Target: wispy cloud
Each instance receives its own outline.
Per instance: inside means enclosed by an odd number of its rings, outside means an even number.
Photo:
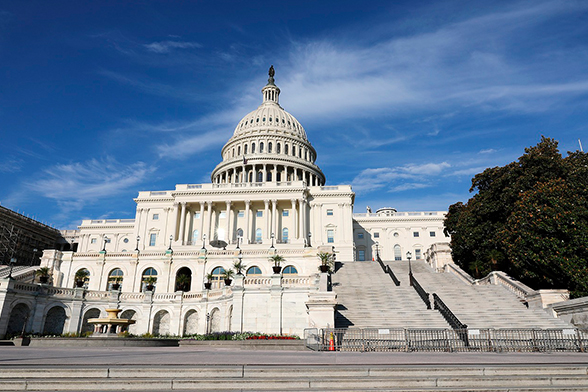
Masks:
[[[149,44],[145,44],[144,46],[148,51],[161,54],[170,52],[175,49],[182,49],[201,48],[202,46],[201,44],[194,42],[170,41],[160,41],[158,42],[153,42]]]
[[[410,164],[398,167],[371,168],[363,170],[360,174],[356,176],[352,182],[353,189],[358,192],[369,192],[384,188],[386,188],[390,191],[400,191],[412,189],[418,189],[432,186],[428,183],[440,176],[452,166],[446,162],[440,163]]]
[[[61,164],[45,169],[40,175],[38,180],[32,180],[24,183],[25,190],[43,197],[55,200],[64,214],[81,210],[85,205],[96,203],[102,200],[136,189],[137,185],[144,181],[155,169],[142,162],[138,162],[126,166],[121,164],[111,157],[103,160],[92,159],[86,162],[79,162],[68,164]]]

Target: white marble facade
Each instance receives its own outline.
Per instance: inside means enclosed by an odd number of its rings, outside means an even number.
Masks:
[[[60,305],[44,305],[29,319],[27,329],[42,332],[49,312],[56,321],[63,311],[51,310],[57,306],[67,313],[63,331],[78,332],[88,329],[84,321],[111,306],[117,306],[137,321],[130,332],[180,335],[225,330],[294,334],[302,334],[305,328],[333,326],[336,294],[327,290],[326,276],[319,273],[317,251],[334,251],[338,260],[346,262],[372,260],[377,247],[384,260],[404,259],[409,249],[415,258],[423,258],[427,249],[435,243],[449,241],[442,233],[444,212],[401,213],[391,209],[382,209],[373,214],[353,214],[354,194],[350,185],[325,185],[326,177],[315,163],[317,155],[300,123],[279,105],[280,90],[274,83],[272,67],[267,85],[262,89],[262,104],[242,119],[221,152],[222,160],[211,173],[211,184],[177,184],[174,190],[138,192],[135,219],[84,220],[76,232],[68,231],[67,236],[79,244],[76,252],[45,251],[41,263],[53,270],[52,283],[63,291],[44,288]],[[20,297],[5,298],[2,316],[7,321],[13,308],[22,313],[24,305],[32,310],[38,307],[34,301],[26,299],[27,286],[23,283],[10,282]],[[229,287],[220,279],[214,280],[211,291],[204,288],[206,274],[230,269],[239,256],[246,266],[243,276],[236,276]],[[281,274],[273,274],[268,257],[276,253],[285,257]],[[75,273],[83,268],[90,272],[84,288],[75,288]],[[176,277],[187,274],[191,279],[187,286],[179,291]],[[157,278],[153,292],[145,290],[145,279],[149,275]],[[11,328],[0,320],[0,334]],[[120,283],[120,289],[112,292],[112,283]],[[226,248],[218,248],[219,241],[227,242]]]

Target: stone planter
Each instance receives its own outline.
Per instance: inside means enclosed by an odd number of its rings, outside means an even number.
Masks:
[[[281,270],[281,266],[274,266],[272,267],[274,274],[279,274]]]
[[[145,289],[147,290],[145,291],[153,291],[154,289],[154,285],[147,285]]]
[[[77,288],[82,288],[84,285],[84,281],[82,280],[77,280],[75,283]]]
[[[47,284],[49,279],[49,277],[47,276],[40,276],[39,278],[39,282],[43,284]]]
[[[111,290],[116,291],[118,291],[120,288],[120,284],[116,283],[114,283],[113,285],[112,283]]]
[[[230,286],[232,282],[232,279],[225,279],[224,281],[226,286]]]
[[[320,265],[320,267],[319,267],[321,272],[324,273],[328,272],[329,270],[329,266],[327,265]]]
[[[208,282],[204,283],[204,286],[206,290],[210,290],[212,286],[212,283],[211,282]]]

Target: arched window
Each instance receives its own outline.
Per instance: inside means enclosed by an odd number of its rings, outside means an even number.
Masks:
[[[75,275],[74,287],[81,287],[88,289],[90,277],[90,271],[85,268],[81,268],[83,269],[78,270]],[[84,282],[79,286],[78,281]]]
[[[262,243],[262,230],[261,228],[257,228],[255,234],[256,232],[256,243]]]
[[[199,230],[197,229],[193,231],[192,238],[192,245],[195,245],[199,238]]]
[[[262,141],[260,144],[260,153],[263,153],[264,151],[264,144]]]
[[[292,156],[296,156],[296,147],[294,146],[292,146]]]
[[[272,153],[272,144],[270,141],[268,144],[268,153]]]
[[[182,267],[177,271],[176,276],[175,287],[175,291],[182,291],[187,292],[191,291],[191,284],[192,272],[190,268],[186,267]]]
[[[299,158],[302,158],[302,149],[303,148],[299,147]]]
[[[298,273],[297,269],[293,266],[286,266],[283,271],[283,275],[297,275]]]
[[[120,268],[116,268],[109,272],[107,286],[107,290],[116,290],[120,289],[120,285],[122,284],[124,275],[122,270]]]
[[[235,155],[235,150],[233,147],[232,152],[232,156],[234,159]]]
[[[263,173],[264,172],[260,171],[257,174],[257,180],[255,181],[259,182],[263,182]]]
[[[394,258],[397,262],[398,261],[402,260],[402,256],[401,249],[400,245],[395,245],[394,248]]]
[[[248,146],[246,143],[244,146],[244,154],[248,154]]]
[[[238,146],[237,149],[237,154],[238,156],[241,155],[241,146]]]
[[[224,282],[224,277],[225,271],[223,267],[215,267],[211,273],[212,277],[211,282],[213,287],[217,288],[222,287],[221,283]]]
[[[288,154],[288,150],[289,152],[288,145],[289,144],[285,144],[284,148],[284,152],[287,156]]]
[[[272,180],[272,172],[270,171],[267,172],[267,177],[266,181],[271,182]]]
[[[255,154],[255,147],[256,147],[255,143],[252,143],[251,152],[253,154]]]
[[[157,278],[157,272],[154,268],[150,267],[143,271],[142,278],[142,291],[145,291],[146,286],[150,285],[155,286],[156,286]]]
[[[259,267],[255,266],[253,266],[249,268],[246,273],[247,276],[256,275],[261,275],[262,273]]]
[[[276,153],[280,154],[281,152],[281,144],[279,143],[277,143],[276,148]]]
[[[282,242],[284,243],[288,243],[288,238],[289,232],[288,228],[283,228],[282,231]]]

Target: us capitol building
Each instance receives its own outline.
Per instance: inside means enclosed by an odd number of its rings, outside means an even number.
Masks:
[[[64,236],[77,245],[77,251],[45,250],[40,265],[50,268],[51,274],[45,297],[31,295],[33,283],[3,280],[2,285],[14,285],[13,290],[0,290],[0,334],[22,330],[41,333],[83,332],[91,330],[88,320],[105,314],[106,308],[122,309],[121,317],[136,320],[130,332],[178,335],[231,330],[302,335],[304,329],[333,327],[337,293],[328,287],[328,274],[319,272],[319,252],[333,253],[337,261],[348,262],[372,261],[377,251],[384,260],[405,260],[408,251],[414,259],[427,259],[431,264],[451,262],[443,226],[444,212],[398,212],[392,208],[353,214],[354,194],[350,185],[327,185],[326,176],[316,164],[317,154],[301,124],[279,105],[280,89],[275,85],[273,65],[267,83],[262,89],[262,103],[238,123],[232,136],[221,150],[222,160],[212,172],[210,184],[177,184],[173,190],[142,191],[136,196],[136,219],[83,220],[77,230],[65,231]],[[245,265],[242,274],[236,274],[228,285],[223,276],[237,261]],[[280,273],[274,273],[270,257],[277,254],[283,257]],[[82,287],[76,287],[76,275],[80,271],[86,272]]]

